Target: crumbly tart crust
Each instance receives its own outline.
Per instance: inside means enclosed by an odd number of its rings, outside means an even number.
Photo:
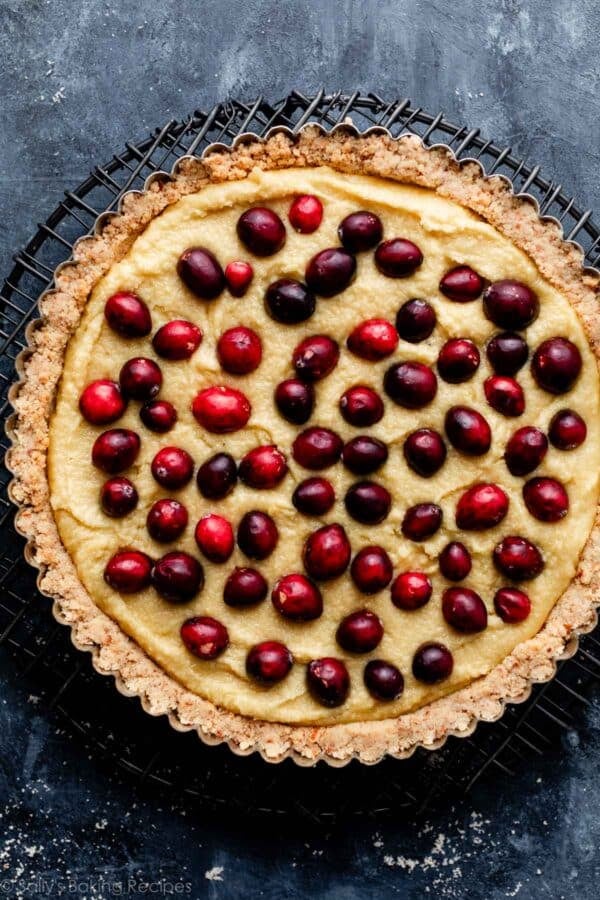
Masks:
[[[578,634],[593,629],[600,597],[600,556],[599,515],[581,556],[577,574],[552,611],[540,633],[521,644],[486,676],[451,694],[397,718],[316,727],[275,723],[248,718],[221,708],[187,690],[165,672],[97,606],[83,586],[59,536],[50,505],[46,464],[49,424],[68,340],[76,329],[93,286],[115,262],[121,260],[150,221],[182,196],[202,190],[206,185],[245,178],[254,168],[271,169],[328,165],[337,171],[381,177],[429,188],[475,212],[529,255],[545,278],[567,297],[581,320],[594,355],[600,356],[600,318],[597,313],[598,272],[584,268],[581,247],[563,240],[558,222],[540,218],[533,198],[515,196],[508,181],[500,176],[486,177],[477,161],[458,162],[447,147],[426,148],[419,139],[407,135],[397,140],[377,129],[360,136],[353,128],[342,127],[329,134],[312,125],[296,136],[279,131],[264,140],[249,136],[230,149],[217,144],[201,158],[182,158],[171,176],[151,178],[147,191],[126,194],[118,215],[103,218],[98,233],[77,243],[72,260],[57,271],[54,288],[40,300],[42,318],[30,326],[27,336],[30,349],[19,359],[20,382],[14,386],[10,398],[15,410],[8,427],[13,444],[6,461],[14,475],[10,496],[19,507],[16,527],[28,540],[26,558],[39,569],[39,591],[54,599],[54,616],[71,627],[74,645],[91,653],[98,672],[113,675],[122,693],[140,697],[145,710],[154,715],[166,714],[176,730],[195,730],[206,743],[226,742],[238,755],[259,751],[266,761],[277,762],[288,756],[305,766],[321,759],[338,766],[354,758],[371,765],[387,754],[403,759],[420,746],[435,749],[450,735],[465,736],[473,732],[478,720],[492,721],[500,717],[507,701],[519,702],[528,698],[532,683],[548,681],[555,673],[556,661],[575,652]]]

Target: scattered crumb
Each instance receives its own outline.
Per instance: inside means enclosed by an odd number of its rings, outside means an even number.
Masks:
[[[205,872],[205,879],[212,881],[222,881],[224,880],[222,876],[224,869],[222,866],[215,866]]]

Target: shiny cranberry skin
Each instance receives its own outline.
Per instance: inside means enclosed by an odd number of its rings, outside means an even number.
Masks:
[[[475,456],[483,455],[489,450],[491,443],[491,430],[485,418],[477,411],[468,407],[456,406],[449,409],[445,417],[445,432],[452,445],[458,450],[468,455]]]
[[[393,325],[388,320],[380,318],[374,318],[365,321],[356,326],[347,339],[347,347],[354,355],[369,361],[378,361],[392,354],[398,345],[398,335]]]
[[[480,275],[468,266],[458,266],[447,272],[441,280],[439,286],[440,292],[452,301],[463,303],[472,301],[478,298],[482,291],[484,286],[484,281]]]
[[[403,449],[405,459],[409,467],[423,477],[431,477],[443,466],[447,453],[445,444],[439,433],[432,429],[423,428],[412,432],[405,441]]]
[[[310,470],[318,470],[330,467],[338,461],[341,455],[343,447],[343,441],[337,434],[329,429],[320,427],[311,427],[301,432],[293,442],[292,449],[294,460],[300,465]]]
[[[222,499],[232,491],[237,481],[237,467],[232,456],[226,453],[217,453],[202,464],[197,472],[197,484],[201,494],[207,499]]]
[[[125,516],[137,506],[138,500],[138,493],[133,483],[128,479],[121,476],[117,476],[106,481],[101,490],[100,495],[101,503],[103,511],[112,518],[119,518]]]
[[[568,409],[563,409],[555,414],[550,422],[549,431],[549,438],[554,447],[564,451],[576,449],[585,441],[587,434],[587,427],[581,416],[572,410]]]
[[[442,595],[442,611],[445,621],[459,632],[468,634],[483,631],[487,626],[487,610],[480,596],[473,590],[463,587],[447,588]]]
[[[188,289],[198,297],[204,300],[211,300],[220,295],[225,287],[225,277],[220,264],[212,252],[205,248],[197,247],[192,247],[185,250],[179,258],[177,266],[177,273]]]
[[[582,361],[580,352],[576,345],[564,337],[555,337],[545,341],[536,349],[532,361],[532,372],[538,385],[548,392],[556,395],[568,392],[577,380],[581,371]]]
[[[520,331],[524,329],[536,319],[539,311],[539,302],[537,296],[527,285],[515,280],[503,280],[491,284],[486,290],[483,297],[483,307],[486,317],[501,328]]]
[[[454,384],[465,382],[475,374],[480,364],[480,354],[475,344],[470,340],[462,338],[448,340],[441,349],[438,357],[437,366],[440,377],[446,382]]]
[[[151,578],[152,561],[145,553],[135,550],[122,550],[113,555],[105,567],[104,578],[107,584],[116,591],[127,594],[143,590],[149,586]]]
[[[548,447],[548,440],[542,431],[532,426],[525,426],[514,433],[507,443],[504,456],[507,467],[511,474],[517,476],[523,476],[529,474],[540,465],[546,455]]]
[[[309,662],[307,669],[307,685],[310,693],[315,700],[324,706],[332,708],[342,705],[345,701],[350,689],[350,678],[345,664],[339,659],[332,657],[326,657]]]
[[[497,375],[513,376],[520,370],[527,360],[529,351],[526,341],[518,334],[514,332],[502,332],[493,336],[487,345],[486,350],[488,361]]]
[[[398,311],[396,318],[396,330],[402,339],[410,343],[418,343],[424,341],[433,333],[437,320],[435,311],[429,302],[422,299],[412,299],[404,303]]]
[[[310,260],[306,268],[305,277],[308,288],[323,297],[331,297],[344,291],[353,280],[356,272],[356,260],[352,254],[341,248],[331,248],[319,252]]]
[[[175,540],[182,534],[188,524],[188,515],[186,507],[176,500],[168,498],[156,501],[149,510],[146,522],[148,531],[152,538],[158,542],[165,543]]]
[[[323,216],[323,205],[319,198],[314,195],[301,195],[294,200],[290,208],[288,215],[290,223],[297,232],[303,234],[310,234],[317,230],[321,223]]]
[[[246,670],[247,674],[262,684],[268,685],[276,683],[284,679],[291,670],[293,663],[293,656],[285,645],[276,641],[266,641],[252,647],[248,653],[246,660]]]
[[[105,305],[105,317],[110,328],[124,338],[137,338],[146,336],[151,332],[152,326],[151,314],[145,302],[136,294],[129,292],[119,292],[109,297]]]
[[[272,489],[280,483],[288,472],[288,468],[285,455],[274,445],[265,445],[253,449],[244,456],[239,465],[239,478],[248,486],[257,489]]]
[[[351,556],[351,549],[349,540],[343,527],[338,524],[329,524],[318,529],[309,536],[304,545],[303,554],[303,560],[306,570],[311,577],[320,580],[328,580],[339,576],[347,569]]]
[[[538,548],[525,538],[513,535],[505,537],[493,550],[493,561],[498,570],[513,581],[522,581],[534,578],[541,573],[544,567],[544,560]]]
[[[348,489],[344,499],[346,510],[351,517],[362,524],[372,525],[379,524],[388,516],[391,505],[391,495],[383,486],[371,481],[362,481],[354,484]]]
[[[393,573],[393,567],[389,556],[383,548],[375,545],[363,548],[357,553],[352,562],[350,573],[355,585],[361,592],[369,595],[374,594],[384,589],[390,583]]]
[[[144,404],[140,409],[140,418],[144,425],[151,431],[157,433],[166,433],[173,428],[177,420],[177,413],[175,408],[170,402],[162,400],[153,400]]]
[[[199,549],[207,559],[214,563],[219,564],[226,562],[232,554],[234,547],[234,534],[230,522],[222,516],[214,514],[209,514],[202,517],[197,523],[194,536]]]
[[[162,598],[173,603],[181,603],[188,602],[201,591],[204,585],[204,572],[201,563],[190,555],[182,551],[173,551],[166,554],[155,563],[152,572],[152,584]]]
[[[378,469],[387,461],[388,455],[387,445],[378,439],[365,435],[353,438],[345,444],[342,454],[342,462],[353,474],[362,475],[370,474]]]
[[[409,409],[420,409],[432,402],[437,392],[437,378],[432,369],[426,365],[415,361],[408,361],[392,365],[386,372],[383,383],[385,392],[396,404]]]
[[[442,511],[440,507],[433,503],[419,503],[407,509],[403,519],[401,528],[403,535],[409,539],[417,542],[421,542],[427,539],[437,532],[441,525],[442,521]]]
[[[540,521],[545,522],[556,522],[565,517],[569,509],[569,500],[567,492],[563,485],[555,479],[547,477],[536,477],[528,481],[523,487],[523,496],[525,504],[530,514]]]
[[[225,277],[229,291],[233,296],[238,298],[244,296],[248,289],[254,274],[252,266],[247,261],[232,261],[225,267]]]
[[[273,255],[283,247],[286,239],[286,233],[285,226],[280,217],[272,210],[262,207],[253,207],[244,212],[240,217],[237,224],[237,234],[239,239],[250,252],[257,256],[264,257]]]
[[[279,384],[275,391],[275,404],[280,414],[289,422],[300,425],[307,422],[313,411],[315,399],[314,389],[311,385],[297,379],[287,379]]]
[[[499,589],[494,596],[494,607],[497,614],[504,623],[513,624],[523,621],[529,616],[531,609],[531,603],[530,599],[526,593],[518,589],[505,587]]]
[[[429,642],[421,646],[414,655],[412,665],[412,671],[415,678],[420,681],[427,684],[434,684],[446,679],[452,674],[453,666],[453,657],[451,651],[441,643]]]
[[[323,602],[321,593],[318,587],[304,575],[297,573],[293,573],[282,577],[277,581],[273,589],[271,597],[274,608],[284,617],[296,621],[308,621],[313,620],[321,616],[323,609]]]
[[[224,386],[213,386],[200,391],[193,400],[192,409],[193,415],[201,426],[211,433],[220,434],[231,433],[241,429],[247,424],[251,413],[251,405],[246,396],[240,391]]]
[[[508,495],[498,486],[490,483],[479,483],[468,489],[459,499],[456,509],[456,526],[463,530],[485,530],[496,526],[504,519],[508,511],[509,503]]]
[[[226,581],[223,596],[224,602],[231,607],[244,607],[258,604],[266,598],[268,591],[268,585],[262,574],[253,568],[245,567],[236,567]]]
[[[194,465],[193,459],[188,452],[181,448],[170,446],[161,448],[154,457],[151,464],[151,472],[156,481],[163,487],[170,489],[177,489],[186,485],[192,477]]]
[[[162,385],[162,374],[160,368],[153,360],[141,357],[128,360],[121,369],[119,379],[122,392],[128,398],[140,401],[148,401],[154,398],[159,392]]]
[[[378,216],[368,211],[359,211],[350,214],[343,219],[338,228],[338,236],[345,249],[352,253],[364,252],[374,248],[380,243],[383,235],[383,226]]]
[[[91,425],[106,425],[114,422],[123,414],[126,408],[126,401],[117,382],[106,379],[101,379],[92,382],[82,391],[79,402],[79,408],[82,415]]]
[[[316,307],[316,298],[306,285],[293,279],[281,279],[268,286],[265,296],[265,303],[269,314],[275,321],[288,325],[294,325],[305,321],[313,315]]]
[[[293,350],[292,362],[299,379],[308,382],[317,382],[331,373],[339,361],[339,347],[336,341],[325,335],[314,335],[306,338]]]
[[[340,411],[346,422],[356,427],[365,427],[373,425],[380,421],[384,413],[384,406],[379,394],[372,388],[361,385],[357,385],[347,390],[340,399],[339,404]]]
[[[423,256],[418,246],[409,240],[401,238],[394,238],[380,243],[375,252],[375,263],[379,271],[385,276],[395,278],[410,276],[423,262]]]
[[[336,632],[336,639],[339,645],[348,652],[359,653],[368,653],[377,647],[383,636],[383,626],[378,616],[370,610],[363,609],[350,614],[343,619]]]
[[[419,572],[405,572],[398,575],[391,586],[391,598],[394,605],[400,609],[410,611],[420,608],[428,603],[432,595],[432,582],[426,574]]]
[[[486,398],[490,406],[502,415],[509,417],[517,417],[523,414],[525,407],[525,399],[523,389],[515,379],[507,376],[494,375],[487,378],[484,383],[484,390]]]
[[[241,550],[247,557],[258,560],[264,560],[275,550],[279,537],[278,529],[272,517],[265,512],[253,510],[244,514],[238,526],[237,535],[237,542]]]
[[[130,467],[135,461],[139,453],[141,443],[138,434],[128,429],[111,429],[104,432],[97,437],[92,448],[92,461],[94,466],[109,474],[116,474]]]
[[[442,550],[438,558],[438,562],[441,574],[448,580],[457,582],[463,580],[470,572],[472,567],[472,563],[470,554],[466,547],[461,542],[450,542]]]
[[[217,354],[221,367],[230,374],[239,375],[245,375],[254,371],[260,364],[262,357],[262,344],[258,335],[251,329],[244,326],[236,326],[225,331],[220,337],[217,344]]]
[[[199,347],[203,338],[202,329],[187,320],[177,319],[164,324],[155,334],[152,343],[154,349],[158,356],[170,361],[177,361],[189,359]]]
[[[208,661],[214,659],[224,652],[229,644],[229,638],[227,628],[220,622],[212,617],[206,616],[197,616],[187,619],[182,625],[180,631],[181,638],[188,651],[200,659]]]
[[[364,682],[370,694],[376,699],[382,701],[391,701],[396,699],[402,694],[404,687],[404,679],[399,669],[394,665],[383,660],[376,659],[368,662],[364,670]]]
[[[294,491],[292,501],[296,509],[304,515],[313,516],[320,516],[325,514],[333,507],[336,498],[334,489],[330,482],[324,478],[318,477],[312,477],[301,482]]]

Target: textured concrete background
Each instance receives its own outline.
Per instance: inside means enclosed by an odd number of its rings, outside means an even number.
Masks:
[[[587,206],[600,206],[599,165],[600,108],[596,28],[600,5],[593,0],[481,1],[406,0],[143,0],[106,3],[93,0],[0,0],[0,207],[0,272],[7,272],[11,256],[58,201],[64,189],[77,183],[95,162],[104,161],[130,137],[142,135],[157,124],[229,96],[278,98],[294,87],[310,92],[318,87],[375,90],[389,98],[406,95],[432,111],[441,109],[543,165]],[[360,823],[323,837],[305,826],[286,834],[213,824],[191,808],[161,804],[151,793],[139,794],[120,776],[106,781],[80,747],[52,726],[23,681],[16,685],[9,658],[0,657],[3,688],[0,711],[0,893],[10,897],[48,895],[110,896],[148,893],[167,894],[171,884],[191,897],[321,897],[349,900],[377,897],[549,898],[598,896],[600,824],[598,798],[600,707],[594,703],[579,732],[568,733],[562,753],[524,770],[513,782],[486,783],[465,804],[420,822]]]

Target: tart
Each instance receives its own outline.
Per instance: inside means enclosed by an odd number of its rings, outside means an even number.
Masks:
[[[41,310],[13,397],[12,496],[19,505],[18,528],[29,540],[29,557],[41,570],[39,583],[80,647],[92,650],[97,670],[115,675],[122,691],[140,696],[147,710],[244,754],[258,749],[267,760],[375,762],[387,753],[402,757],[500,716],[505,702],[525,699],[533,682],[550,679],[557,659],[574,648],[574,635],[593,627],[598,599],[597,531],[600,443],[596,272],[582,268],[582,252],[500,177],[486,177],[476,162],[458,163],[447,148],[426,149],[416,138],[309,127],[296,136],[281,132],[182,160],[172,175],[152,178],[145,192],[126,195],[119,214],[102,220],[95,235],[78,243],[72,263],[60,270]]]

